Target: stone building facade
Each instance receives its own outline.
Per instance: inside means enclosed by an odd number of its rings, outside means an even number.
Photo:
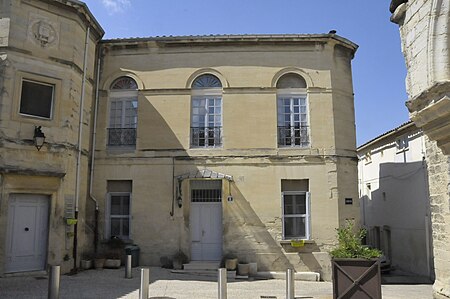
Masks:
[[[73,1],[30,1],[0,0],[0,9],[0,266],[0,275],[6,272],[41,270],[48,264],[60,264],[64,273],[74,268],[75,258],[85,246],[92,247],[92,232],[86,224],[86,204],[88,204],[93,216],[95,207],[88,199],[88,154],[90,150],[92,108],[95,81],[97,44],[104,33],[84,4]],[[40,137],[45,136],[45,143],[38,151],[33,137]],[[67,219],[78,218],[78,225],[67,225]],[[78,250],[74,252],[74,240]],[[79,118],[83,109],[83,119]]]
[[[427,160],[429,172],[430,201],[432,217],[434,259],[436,279],[434,285],[434,298],[450,298],[450,251],[448,246],[450,231],[450,100],[450,49],[449,45],[450,33],[450,5],[449,1],[402,0],[391,2],[392,21],[400,26],[400,32],[402,40],[402,47],[408,72],[406,82],[409,99],[406,103],[410,113],[411,120],[426,133]]]
[[[171,257],[181,251],[192,261],[219,261],[225,256],[235,255],[242,261],[257,262],[260,270],[284,270],[290,266],[299,271],[318,271],[326,281],[331,278],[328,251],[336,242],[335,229],[349,218],[359,219],[356,146],[351,61],[357,49],[355,44],[333,33],[312,35],[265,35],[172,37],[101,40],[103,32],[83,2],[67,0],[1,0],[0,4],[1,78],[0,138],[1,143],[0,256],[0,274],[43,269],[48,264],[63,264],[63,273],[76,268],[83,253],[91,254],[113,236],[139,245],[142,265],[159,265],[162,256]],[[30,259],[37,259],[41,263],[32,267],[15,255],[15,245],[35,231],[36,244],[29,244]],[[25,218],[39,219],[37,227],[22,225]],[[33,137],[45,137],[45,144],[38,150]],[[44,105],[36,108],[36,99]]]
[[[104,239],[113,235],[113,216],[108,211],[115,193],[125,195],[131,219],[120,231],[141,247],[141,259],[146,264],[158,264],[162,255],[170,256],[181,250],[192,260],[220,260],[222,256],[235,255],[242,261],[257,262],[260,271],[283,270],[290,266],[300,271],[319,271],[324,279],[330,279],[328,250],[335,241],[335,229],[350,217],[358,219],[359,205],[357,199],[354,112],[350,63],[357,45],[333,34],[322,35],[226,36],[173,37],[114,40],[103,40],[100,45],[103,54],[97,129],[94,183],[94,196],[100,200],[102,231]],[[306,208],[296,220],[288,215],[292,199]],[[211,189],[217,190],[218,198],[196,198]],[[296,238],[306,240],[303,247],[293,248],[290,241]],[[292,221],[301,221],[302,231],[292,232]],[[120,100],[120,115],[131,119],[120,121],[116,115]],[[127,104],[134,114],[126,114]],[[208,218],[211,213],[217,213],[212,219]]]

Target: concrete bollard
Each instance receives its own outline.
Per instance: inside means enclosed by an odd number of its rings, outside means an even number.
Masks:
[[[295,299],[295,289],[294,274],[294,270],[292,269],[287,269],[286,272],[286,299]]]
[[[48,299],[59,299],[60,279],[60,266],[51,266],[51,267],[49,275],[48,294]]]
[[[219,269],[218,270],[218,298],[221,299],[227,299],[227,269],[225,268],[221,268]]]
[[[139,290],[139,299],[148,299],[149,295],[149,268],[142,268],[141,271],[140,292]]]
[[[127,255],[126,263],[125,268],[125,278],[131,279],[132,277],[132,266],[131,268],[132,262],[132,257],[131,255]]]

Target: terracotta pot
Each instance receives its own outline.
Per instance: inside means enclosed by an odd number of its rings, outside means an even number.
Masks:
[[[104,263],[104,266],[105,268],[114,269],[120,268],[121,262],[121,260],[119,259],[106,259]]]
[[[94,262],[95,269],[103,269],[105,261],[105,259],[101,259],[101,258],[99,259],[95,259]]]
[[[257,263],[249,263],[249,275],[252,276],[256,276],[257,274]]]
[[[92,260],[88,259],[90,260],[81,260],[80,265],[83,270],[87,270],[92,268]]]
[[[244,276],[245,276],[249,275],[249,264],[238,264],[238,274]]]
[[[232,271],[236,270],[238,262],[238,259],[236,258],[234,259],[226,259],[225,263],[225,267],[228,271]]]

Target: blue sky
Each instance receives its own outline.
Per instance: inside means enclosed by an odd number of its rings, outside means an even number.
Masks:
[[[389,21],[389,0],[218,0],[212,1],[194,0],[84,0],[106,32],[105,38],[141,37],[169,35],[237,34],[316,33],[327,33],[332,29],[337,30],[337,34],[349,39],[360,46],[352,63],[356,113],[357,143],[359,145],[407,121],[408,115],[404,102],[407,98],[405,83],[406,70],[400,44],[398,26]]]

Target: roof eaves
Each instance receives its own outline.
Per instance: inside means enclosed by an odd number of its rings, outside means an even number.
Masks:
[[[357,152],[363,150],[363,149],[368,147],[368,146],[372,145],[380,140],[381,140],[395,134],[396,133],[402,130],[404,130],[415,125],[411,120],[410,120],[406,122],[397,127],[382,134],[368,141],[357,148]]]

